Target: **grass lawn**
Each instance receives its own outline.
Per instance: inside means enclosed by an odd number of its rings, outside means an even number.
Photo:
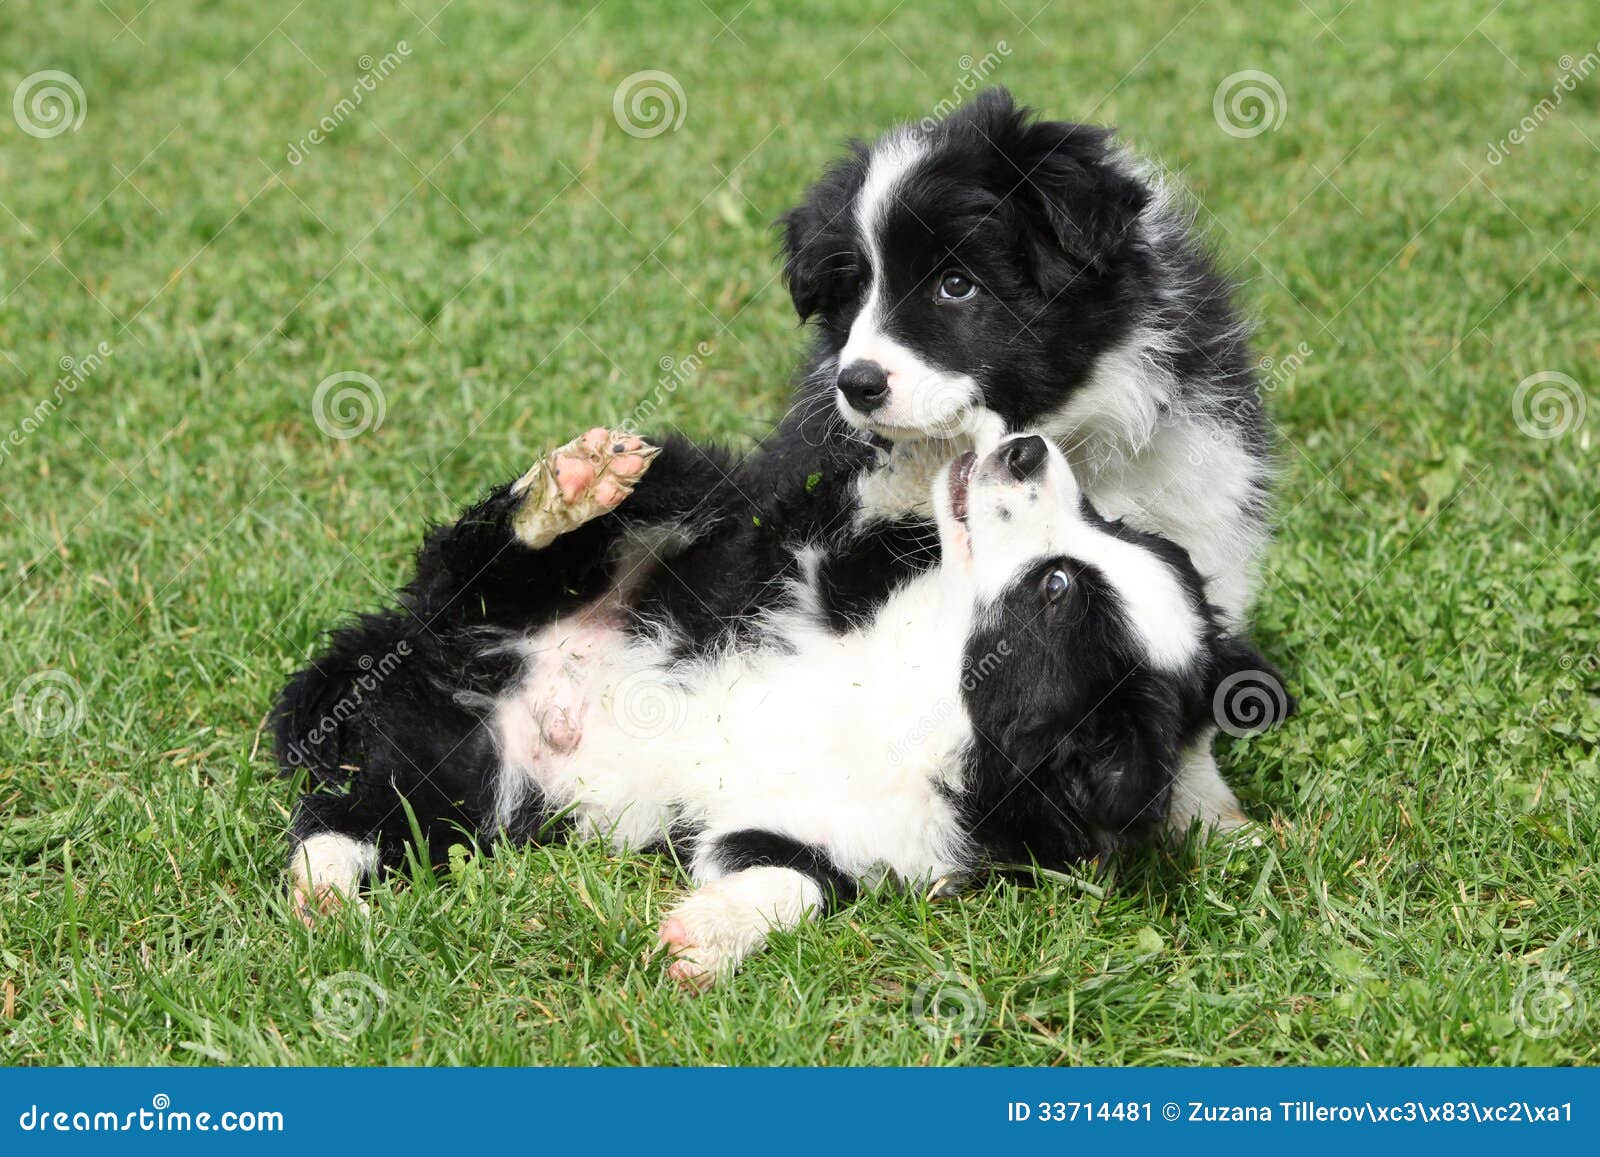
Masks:
[[[891,3],[523,4],[430,0],[357,17],[351,5],[17,0],[0,8],[0,1029],[3,1063],[811,1064],[1576,1063],[1600,1061],[1600,526],[1600,403],[1599,28],[1582,2],[1429,0],[1407,5],[1160,0]],[[1256,619],[1262,646],[1287,670],[1303,711],[1284,730],[1224,747],[1223,767],[1269,835],[1261,848],[1158,848],[1114,862],[1094,886],[993,884],[956,899],[874,898],[775,942],[724,989],[690,1000],[642,958],[661,910],[683,887],[671,863],[579,846],[529,850],[379,887],[370,920],[342,916],[310,933],[288,919],[279,880],[291,787],[277,780],[260,728],[272,695],[341,614],[377,604],[404,574],[421,529],[583,427],[651,408],[653,425],[749,444],[779,417],[802,339],[777,274],[770,225],[847,137],[929,114],[976,70],[1056,115],[1111,122],[1184,177],[1259,326],[1283,462],[1280,531]],[[677,129],[631,136],[612,114],[619,83],[647,68],[669,72],[683,93]],[[1213,97],[1244,69],[1275,81],[1261,132]],[[72,130],[14,91],[45,69],[69,74]]]

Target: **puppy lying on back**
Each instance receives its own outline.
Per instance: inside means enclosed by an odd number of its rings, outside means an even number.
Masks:
[[[962,454],[932,484],[941,563],[897,587],[874,619],[844,633],[827,624],[806,566],[756,628],[698,650],[676,626],[675,606],[701,582],[736,581],[737,559],[761,554],[768,532],[748,519],[697,521],[703,451],[674,439],[659,447],[599,428],[560,448],[428,539],[398,607],[335,633],[330,649],[290,681],[278,704],[275,733],[285,771],[307,770],[310,785],[296,807],[289,872],[295,902],[305,919],[356,893],[369,873],[401,863],[415,823],[436,862],[468,834],[484,847],[564,833],[637,850],[672,842],[697,886],[664,920],[659,932],[675,978],[698,985],[730,971],[775,928],[788,928],[885,880],[913,885],[1002,862],[1061,867],[1117,848],[1162,824],[1184,747],[1212,724],[1213,690],[1235,670],[1268,670],[1263,658],[1222,627],[1184,550],[1098,517],[1056,447],[1035,435],[1010,436],[985,455]]]

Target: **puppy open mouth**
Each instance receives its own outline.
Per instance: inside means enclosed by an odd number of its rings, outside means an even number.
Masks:
[[[978,457],[971,451],[967,451],[956,458],[951,465],[949,477],[949,496],[951,513],[962,525],[966,524],[968,512],[968,487]]]

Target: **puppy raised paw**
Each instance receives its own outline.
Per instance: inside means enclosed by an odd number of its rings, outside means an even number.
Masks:
[[[631,492],[660,450],[634,435],[597,426],[546,455],[513,485],[512,494],[522,499],[513,517],[513,529],[520,542],[537,549],[548,545],[560,536],[617,507]]]

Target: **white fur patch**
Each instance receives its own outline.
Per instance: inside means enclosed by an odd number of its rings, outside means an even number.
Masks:
[[[857,504],[853,523],[857,530],[872,523],[913,515],[930,519],[934,517],[932,494],[935,480],[954,456],[970,448],[982,456],[992,451],[1004,435],[1003,420],[989,410],[975,411],[966,431],[949,439],[895,441],[882,466],[859,474],[854,482]]]
[[[880,238],[899,186],[926,153],[926,144],[910,132],[888,138],[874,149],[864,184],[855,202],[856,225],[868,253],[871,269],[866,298],[836,362],[840,370],[862,360],[878,363],[888,375],[889,398],[869,415],[858,414],[839,393],[834,394],[837,407],[846,421],[859,429],[873,429],[897,441],[926,437],[947,438],[966,432],[974,410],[982,405],[981,388],[971,376],[938,369],[885,332],[885,320],[898,304],[889,299],[883,276],[885,262]]]
[[[1173,835],[1183,837],[1195,821],[1199,821],[1202,836],[1232,832],[1248,823],[1234,794],[1222,778],[1211,749],[1215,731],[1211,730],[1199,741],[1185,751],[1173,787],[1166,827]]]
[[[1102,532],[1079,520],[1075,533],[1069,530],[1070,554],[1096,567],[1108,578],[1122,600],[1133,625],[1143,638],[1146,654],[1153,667],[1176,671],[1184,669],[1195,657],[1200,641],[1201,622],[1178,578],[1165,563],[1141,547]]]

